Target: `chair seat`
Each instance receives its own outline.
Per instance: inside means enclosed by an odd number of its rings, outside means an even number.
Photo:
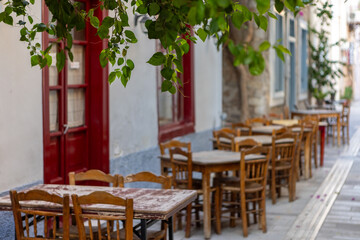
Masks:
[[[253,182],[251,183],[246,183],[245,188],[245,192],[248,193],[257,192],[263,190],[263,186],[262,185],[258,183]],[[234,182],[229,185],[223,185],[223,190],[232,191],[240,191],[240,181],[236,182]]]
[[[287,162],[283,162],[278,164],[277,165],[275,168],[276,171],[285,170],[287,170],[291,168],[291,164]],[[268,168],[269,168],[270,171],[272,168],[272,167],[270,164]]]

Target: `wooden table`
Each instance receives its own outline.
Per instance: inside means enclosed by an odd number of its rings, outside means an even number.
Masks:
[[[292,111],[291,114],[291,118],[298,116],[298,117],[311,116],[318,116],[319,120],[323,119],[332,118],[336,118],[337,120],[337,138],[338,146],[342,145],[341,144],[340,137],[340,132],[341,128],[340,123],[341,111],[333,110],[325,110],[319,109],[317,110],[302,110]]]
[[[211,236],[211,212],[210,189],[210,173],[220,173],[225,171],[229,171],[238,170],[240,166],[240,152],[236,152],[216,150],[212,150],[210,151],[194,152],[192,155],[193,171],[202,173],[203,202],[204,222],[204,233],[205,239],[209,239]],[[164,168],[171,168],[171,163],[169,155],[160,156],[161,161],[162,171],[164,171]],[[255,159],[259,159],[260,155],[247,155],[247,160]],[[180,157],[178,160],[182,160]]]
[[[80,196],[89,194],[95,191],[104,191],[119,197],[124,198],[133,199],[134,219],[141,219],[143,223],[147,220],[169,220],[169,239],[173,239],[172,224],[172,219],[173,215],[195,200],[197,195],[196,191],[188,190],[166,189],[152,189],[130,188],[97,187],[93,186],[80,186],[42,184],[24,190],[38,189],[61,196],[65,194],[76,194]],[[120,206],[106,205],[83,205],[84,212],[100,212],[104,213],[109,212],[120,214],[124,212],[124,208]],[[29,201],[22,204],[24,206],[34,210],[49,209],[60,212],[63,210],[59,206],[52,204],[44,205],[44,202]],[[0,210],[5,211],[12,211],[9,194],[5,196],[0,198]],[[146,239],[146,227],[142,223],[141,235],[141,239]],[[73,207],[70,199],[70,207],[73,212]]]
[[[234,138],[235,144],[235,145],[240,142],[244,140],[249,139],[253,140],[259,143],[264,146],[271,146],[272,144],[272,136],[268,135],[255,135],[251,136],[244,136],[236,137]],[[287,143],[290,141],[292,141],[292,139],[282,139],[280,140],[279,140],[275,143]],[[218,148],[216,146],[217,141],[216,138],[212,138],[210,139],[213,143],[213,147],[214,149]],[[220,140],[225,143],[231,143],[229,139],[223,138]]]

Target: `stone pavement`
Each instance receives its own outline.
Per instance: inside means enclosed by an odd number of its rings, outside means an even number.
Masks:
[[[270,239],[268,240],[291,239],[317,239],[321,240],[326,239],[360,239],[360,125],[360,102],[353,102],[351,110],[350,123],[351,129],[350,134],[352,135],[350,146],[346,145],[340,148],[334,147],[330,144],[326,146],[324,165],[322,168],[313,169],[313,177],[307,180],[301,179],[297,184],[297,199],[289,204],[286,191],[274,206],[269,198],[266,203],[267,211],[267,233],[262,233],[257,224],[251,225],[249,229],[249,236],[246,238],[250,240]],[[217,235],[213,232],[211,239],[224,239],[229,240],[242,238],[241,220],[238,220],[236,228],[229,228],[227,221],[222,221],[222,235]],[[202,228],[197,228],[193,227],[191,239],[203,239]],[[177,231],[175,234],[175,239],[184,239],[184,231]]]

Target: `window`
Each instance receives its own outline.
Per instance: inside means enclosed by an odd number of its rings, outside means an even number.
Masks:
[[[284,64],[280,58],[276,56],[275,57],[275,87],[274,89],[275,93],[283,92],[284,90]],[[278,20],[276,22],[276,40],[280,40],[279,44],[283,44],[283,18],[285,18],[281,15],[277,15]]]
[[[157,92],[158,114],[159,136],[158,135],[159,143],[173,138],[179,136],[194,132],[194,118],[193,73],[193,53],[192,44],[190,43],[190,48],[189,53],[183,56],[183,63],[184,73],[179,75],[179,77],[183,83],[183,87],[179,90],[182,92],[177,91],[176,94],[171,94],[167,92],[161,92],[161,84],[163,80],[160,72],[161,68],[159,66],[157,77]],[[161,46],[160,42],[157,42],[157,50],[161,52]]]

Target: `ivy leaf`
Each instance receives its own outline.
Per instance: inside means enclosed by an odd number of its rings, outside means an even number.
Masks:
[[[98,28],[100,23],[99,19],[97,17],[93,16],[91,17],[90,18],[90,23],[93,27]]]
[[[197,34],[204,43],[207,37],[207,33],[201,28],[199,30],[198,28]]]
[[[65,61],[66,57],[64,52],[62,51],[61,51],[57,53],[56,56],[56,66],[59,73],[64,67],[65,63]]]
[[[101,67],[104,67],[102,68],[106,67],[107,63],[108,65],[107,55],[106,57],[106,52],[103,50],[100,54],[99,58]]]
[[[268,12],[269,17],[274,18],[272,19],[278,20],[278,19],[275,14],[274,14],[270,12]]]
[[[165,63],[166,59],[166,57],[162,54],[164,53],[158,52],[156,53],[151,57],[147,63],[148,63],[155,66],[159,66]]]
[[[255,23],[256,23],[259,28],[261,24],[261,21],[259,17],[256,13],[253,13]]]
[[[173,3],[176,8],[179,8],[187,3],[187,1],[185,0],[174,0]]]
[[[174,59],[173,61],[175,65],[176,66],[178,71],[182,73],[183,73],[183,69],[182,62],[177,59]]]
[[[32,67],[38,64],[39,64],[39,60],[38,55],[35,55],[31,56],[31,65]]]
[[[116,72],[111,72],[108,77],[108,81],[110,84],[114,82],[116,78]]]
[[[267,41],[265,41],[261,43],[259,47],[259,51],[265,51],[270,48],[271,44]]]
[[[129,37],[130,42],[132,43],[136,43],[137,41],[137,39],[135,35],[132,31],[128,30],[125,31],[125,35],[128,39]]]
[[[176,89],[173,85],[169,90],[169,91],[171,94],[175,94],[176,93]]]
[[[281,13],[282,12],[284,8],[284,4],[282,0],[275,0],[275,9],[276,9],[278,13]]]
[[[164,77],[166,80],[170,80],[172,77],[175,71],[173,69],[169,68],[165,68],[161,70],[161,74],[163,78]]]
[[[119,58],[117,62],[117,65],[120,66],[125,62],[124,58]]]
[[[169,80],[164,80],[162,83],[161,87],[161,91],[164,92],[169,91],[173,85],[172,86],[172,82]]]
[[[126,65],[131,69],[129,70],[133,70],[135,66],[132,60],[130,59],[129,58],[126,62]]]
[[[260,14],[263,14],[267,12],[270,7],[270,0],[256,0],[257,5],[257,9]]]

